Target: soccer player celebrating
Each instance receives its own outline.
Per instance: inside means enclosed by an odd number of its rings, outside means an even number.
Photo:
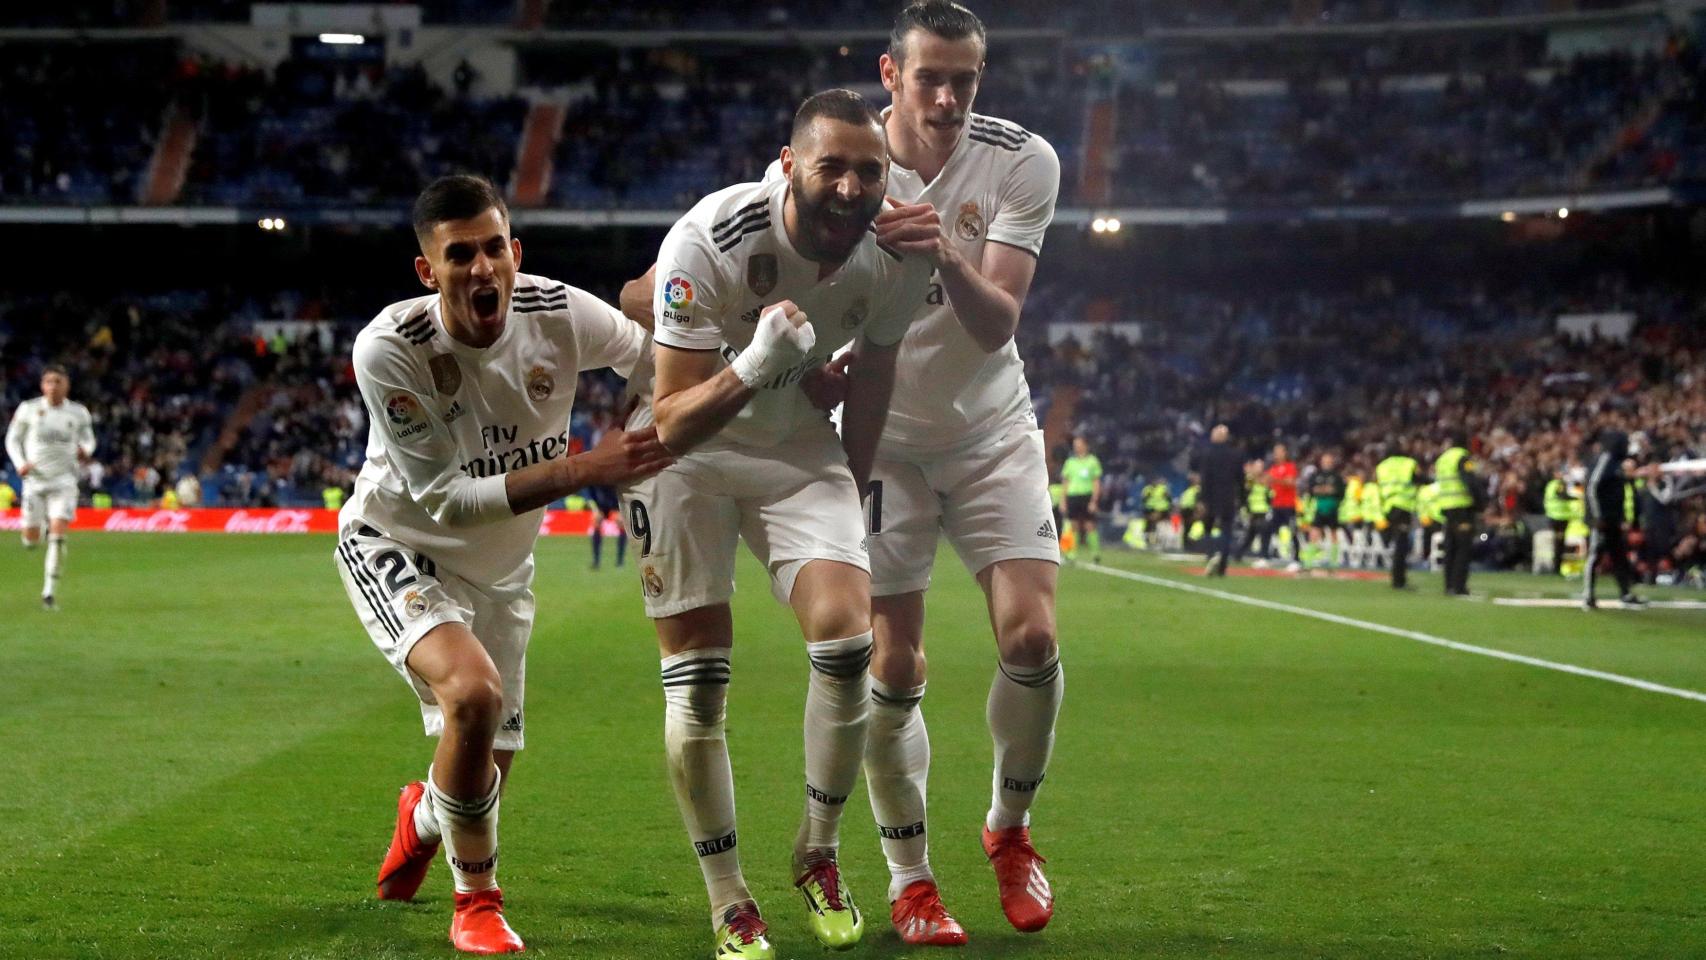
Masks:
[[[40,379],[41,396],[20,404],[7,428],[5,450],[22,480],[22,540],[26,549],[33,549],[40,541],[44,525],[47,529],[47,545],[41,603],[46,611],[59,609],[55,594],[65,552],[65,534],[75,517],[78,489],[78,466],[91,458],[95,448],[91,416],[84,405],[67,399],[70,381],[64,366],[47,365]]]
[[[1029,834],[1030,811],[1048,766],[1064,686],[1055,633],[1055,588],[1060,556],[1044,449],[1014,337],[1057,197],[1060,162],[1046,140],[1009,122],[971,112],[985,64],[984,26],[970,10],[947,0],[920,0],[900,11],[879,70],[893,105],[883,113],[893,160],[889,194],[904,201],[929,203],[951,218],[932,258],[935,272],[926,305],[900,347],[894,399],[872,476],[869,526],[874,598],[873,707],[865,774],[890,873],[891,920],[902,939],[913,944],[959,945],[967,934],[943,906],[927,855],[926,783],[931,754],[920,703],[926,691],[925,598],[939,537],[945,535],[986,595],[999,658],[986,708],[994,749],[992,800],[982,828],[982,845],[994,868],[1003,911],[1017,930],[1039,931],[1051,918],[1054,898]],[[877,218],[879,238],[898,228],[903,216],[896,210]]]
[[[427,778],[403,788],[392,843],[377,878],[380,899],[410,899],[418,889],[442,841],[456,888],[450,938],[457,949],[473,953],[520,952],[524,944],[505,922],[496,878],[499,795],[515,752],[523,747],[523,661],[533,621],[533,549],[545,505],[589,485],[619,484],[651,474],[670,462],[654,431],[611,431],[589,452],[568,457],[568,427],[578,372],[609,366],[626,375],[641,357],[646,331],[581,289],[518,272],[522,245],[510,235],[507,208],[492,184],[475,176],[452,176],[435,181],[414,204],[418,278],[433,294],[388,306],[358,335],[353,353],[355,375],[370,421],[367,456],[350,501],[342,508],[336,559],[348,596],[370,637],[419,698],[427,734],[440,737]]]
[[[894,208],[881,246],[870,225],[883,204],[890,157],[876,110],[854,92],[834,89],[806,99],[797,112],[778,178],[733,186],[700,200],[668,233],[655,266],[655,384],[651,403],[635,411],[629,426],[655,420],[661,441],[680,459],[673,467],[626,490],[628,528],[637,543],[645,606],[659,636],[668,764],[678,804],[706,883],[718,957],[772,957],[764,925],[738,861],[733,782],[723,728],[733,635],[730,607],[737,540],[742,538],[771,575],[774,596],[792,607],[806,641],[811,670],[804,719],[805,813],[793,853],[794,882],[805,898],[813,934],[828,947],[849,947],[862,936],[863,920],[841,877],[837,860],[840,817],[863,759],[870,702],[870,579],[859,490],[866,484],[890,397],[897,346],[923,300],[940,226],[928,204]],[[860,357],[847,387],[842,436],[799,387],[802,376],[849,342]]]

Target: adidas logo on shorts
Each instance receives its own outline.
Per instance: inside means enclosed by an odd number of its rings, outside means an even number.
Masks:
[[[1056,534],[1051,521],[1046,521],[1038,528],[1037,535],[1041,538],[1056,539]]]

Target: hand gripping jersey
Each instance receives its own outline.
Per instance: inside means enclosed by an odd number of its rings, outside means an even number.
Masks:
[[[938,277],[932,276],[916,317],[905,336],[897,363],[895,390],[883,437],[884,449],[896,455],[957,448],[1000,437],[1015,420],[1034,420],[1022,361],[1012,340],[993,353],[986,353],[960,325]],[[926,184],[917,173],[891,162],[888,195],[905,203],[930,202],[942,219],[945,235],[970,265],[980,265],[987,242],[1005,243],[1039,256],[1044,234],[1053,217],[1060,179],[1059,158],[1046,140],[1009,122],[971,113],[961,139],[937,178]],[[766,183],[783,179],[778,161],[766,171]]]
[[[570,414],[580,371],[609,367],[626,376],[633,370],[645,342],[644,330],[610,306],[584,291],[538,276],[518,275],[505,330],[494,344],[480,349],[457,342],[444,327],[437,294],[390,305],[358,335],[354,350],[354,370],[369,419],[367,457],[350,500],[340,513],[340,527],[360,522],[432,558],[439,565],[476,585],[496,591],[526,587],[532,576],[531,558],[543,511],[511,515],[505,490],[505,473],[567,455]]]
[[[75,488],[77,484],[79,455],[91,456],[95,448],[91,415],[82,404],[66,399],[56,406],[49,404],[44,396],[20,403],[8,427],[4,444],[15,469],[21,470],[26,463],[32,465],[31,474],[23,479],[27,487],[35,489]]]
[[[792,300],[806,313],[816,335],[816,346],[802,362],[761,387],[754,399],[710,442],[770,447],[782,442],[806,423],[824,421],[827,415],[813,407],[797,382],[861,334],[877,345],[899,343],[925,294],[930,266],[923,258],[904,258],[879,246],[870,232],[838,270],[819,281],[819,264],[802,256],[788,238],[783,223],[783,205],[789,186],[785,178],[731,186],[701,200],[670,230],[658,254],[654,299],[655,341],[665,347],[719,351],[724,366],[750,344],[762,311],[782,300]],[[652,423],[651,386],[636,379],[630,390],[642,403],[628,422],[631,429]]]

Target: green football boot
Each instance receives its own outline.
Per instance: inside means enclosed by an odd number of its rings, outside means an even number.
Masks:
[[[794,885],[801,891],[808,910],[807,919],[814,936],[825,946],[834,949],[849,949],[860,941],[863,930],[863,918],[850,893],[843,883],[833,850],[813,850],[808,855],[804,865],[796,868],[797,878]]]
[[[728,909],[724,915],[724,922],[716,931],[714,960],[774,960],[774,951],[766,937],[767,926],[760,916],[755,903],[748,901]]]

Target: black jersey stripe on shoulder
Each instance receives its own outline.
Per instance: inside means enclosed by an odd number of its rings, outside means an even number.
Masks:
[[[518,305],[512,306],[511,313],[533,313],[568,310],[567,302],[553,302],[549,303]]]
[[[985,135],[975,131],[967,134],[969,140],[993,146],[1012,152],[1019,152],[1023,146],[1005,140]]]
[[[409,314],[394,323],[394,328],[400,330],[409,327],[413,327],[421,323],[428,322],[428,304],[421,304],[413,309]]]
[[[720,229],[713,229],[712,238],[714,242],[720,243],[737,233],[756,223],[768,225],[770,221],[768,208],[750,212],[741,218]]]
[[[534,293],[518,294],[512,297],[512,304],[536,304],[541,303],[566,304],[568,300],[567,290],[551,294],[540,294]]]
[[[713,225],[711,229],[713,233],[719,232],[751,212],[762,209],[768,206],[769,200],[765,197],[738,209],[735,213],[726,219]]]
[[[1002,121],[979,117],[974,117],[970,122],[971,128],[983,131],[1001,134],[1015,138],[1021,141],[1029,139],[1033,134],[1019,126]]]
[[[767,231],[770,226],[770,220],[766,217],[763,221],[750,223],[739,231],[717,242],[717,248],[719,252],[726,253],[738,246],[745,237]]]
[[[548,298],[560,296],[566,296],[569,288],[564,283],[551,286],[517,286],[514,290],[513,296],[515,299],[538,298]]]

